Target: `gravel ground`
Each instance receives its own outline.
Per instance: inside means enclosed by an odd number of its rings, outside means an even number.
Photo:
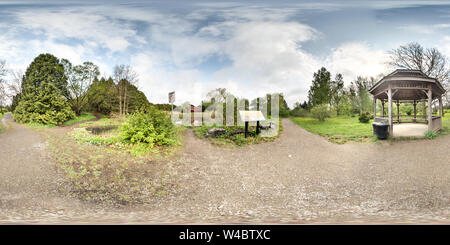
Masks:
[[[117,208],[82,202],[64,193],[64,178],[60,177],[45,152],[45,142],[39,134],[12,122],[13,128],[0,135],[0,222],[53,223],[270,223],[449,223],[450,209],[450,136],[444,136],[434,140],[424,140],[359,144],[336,145],[295,125],[289,120],[283,120],[284,131],[276,141],[263,144],[232,148],[225,148],[212,145],[207,141],[196,138],[190,130],[186,132],[184,146],[181,152],[167,161],[166,170],[170,175],[175,187],[166,195],[154,199],[147,205]]]

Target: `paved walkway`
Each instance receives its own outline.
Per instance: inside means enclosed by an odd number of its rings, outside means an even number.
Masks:
[[[89,223],[291,223],[308,223],[312,222],[327,223],[353,222],[374,223],[416,223],[420,222],[449,223],[450,209],[450,136],[444,136],[431,141],[423,140],[375,144],[352,144],[336,145],[304,130],[288,120],[283,120],[284,131],[277,141],[240,148],[220,148],[195,137],[191,130],[186,133],[183,152],[167,163],[167,171],[172,177],[176,189],[161,198],[155,198],[149,205],[120,208],[103,207],[79,201],[64,194],[64,179],[59,177],[45,152],[45,143],[38,134],[20,125],[12,123],[13,128],[0,136],[0,222]]]
[[[428,126],[427,124],[413,123],[402,123],[398,124],[394,124],[393,127],[393,131],[394,137],[413,137],[411,136],[421,137],[425,136],[425,132],[428,131]]]

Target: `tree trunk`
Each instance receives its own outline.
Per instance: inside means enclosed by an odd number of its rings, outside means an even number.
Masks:
[[[122,90],[121,86],[122,86],[120,83],[118,89],[119,87],[119,115],[122,116]]]

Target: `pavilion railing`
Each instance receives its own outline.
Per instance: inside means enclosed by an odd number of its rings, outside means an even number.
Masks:
[[[408,115],[400,115],[399,117],[396,115],[394,115],[392,119],[393,121],[393,123],[405,123],[409,122],[414,123],[428,123],[428,118],[425,116],[421,115],[417,115],[415,119],[414,116]],[[388,117],[383,117],[377,116],[374,121],[377,122],[388,122]]]
[[[435,132],[436,132],[442,128],[442,120],[440,116],[435,116],[437,117],[432,117],[432,131]]]

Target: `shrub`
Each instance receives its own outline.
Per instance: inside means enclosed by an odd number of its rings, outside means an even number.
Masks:
[[[368,123],[370,121],[371,117],[370,113],[368,112],[363,112],[359,117],[359,118],[360,123]]]
[[[437,137],[437,134],[432,131],[426,131],[425,133],[425,137],[429,139],[433,139]]]
[[[21,100],[15,109],[14,114],[14,120],[21,123],[36,123],[50,125],[59,125],[66,121],[75,117],[75,113],[71,110],[70,106],[64,97],[62,97],[60,92],[53,83],[47,83],[42,85],[34,91],[22,95],[22,99]]]
[[[121,126],[121,136],[124,142],[135,144],[144,143],[148,144],[152,147],[155,145],[172,145],[177,143],[176,136],[176,131],[170,119],[166,113],[160,111],[153,107],[137,112],[129,116],[127,121]]]
[[[290,111],[290,116],[297,117],[307,117],[309,116],[309,112],[307,110],[300,107],[298,107]]]
[[[326,120],[324,119],[331,117],[331,113],[330,109],[329,109],[327,104],[321,104],[312,108],[311,111],[312,116],[322,122]]]

